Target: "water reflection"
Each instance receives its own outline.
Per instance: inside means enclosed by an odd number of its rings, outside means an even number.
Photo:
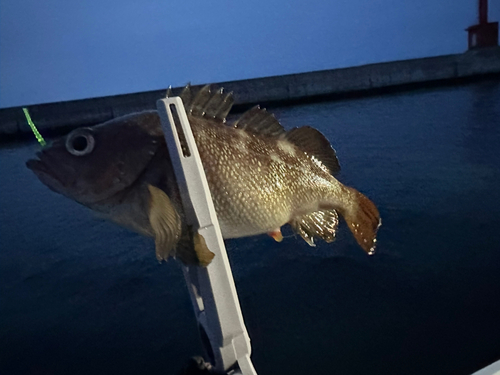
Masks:
[[[272,109],[286,127],[312,125],[319,128],[334,144],[342,166],[341,181],[358,187],[379,205],[384,224],[380,231],[378,256],[366,257],[343,226],[335,243],[311,248],[300,239],[286,238],[280,244],[265,236],[227,242],[245,320],[252,340],[254,364],[260,374],[332,374],[332,369],[341,374],[375,373],[418,374],[469,374],[500,357],[500,300],[500,161],[499,142],[500,90],[499,80],[457,87],[417,91],[370,98]],[[34,143],[0,150],[0,374],[176,373],[188,356],[201,353],[196,325],[180,269],[173,261],[158,267],[152,242],[106,222],[95,221],[89,211],[46,189],[23,164],[38,146]]]
[[[471,163],[478,167],[487,165],[498,171],[500,156],[498,149],[500,142],[500,81],[489,81],[471,86],[469,91],[471,104],[463,128],[463,135],[464,137],[462,145],[466,152],[466,162]]]

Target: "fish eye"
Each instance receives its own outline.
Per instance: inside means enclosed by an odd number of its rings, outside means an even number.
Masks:
[[[89,128],[81,128],[83,129],[78,129],[70,133],[67,137],[65,145],[68,152],[76,156],[83,156],[88,154],[92,152],[95,145],[95,141],[92,130]]]

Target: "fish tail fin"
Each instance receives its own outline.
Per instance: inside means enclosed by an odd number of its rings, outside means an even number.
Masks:
[[[370,255],[374,254],[376,245],[376,237],[378,229],[381,224],[380,216],[378,210],[372,201],[360,192],[350,187],[346,187],[352,196],[354,203],[349,209],[342,212],[344,219],[359,245]]]

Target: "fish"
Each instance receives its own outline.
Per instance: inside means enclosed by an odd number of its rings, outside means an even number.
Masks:
[[[286,130],[275,116],[259,106],[253,107],[231,122],[228,117],[234,102],[234,95],[207,85],[197,91],[188,84],[180,94],[190,123],[207,179],[222,234],[224,239],[268,234],[277,241],[282,241],[281,228],[287,224],[312,247],[318,238],[328,243],[335,241],[340,216],[344,220],[360,247],[370,255],[375,252],[377,234],[381,221],[378,209],[372,201],[357,190],[341,183],[337,178],[340,166],[335,150],[323,134],[313,127],[303,126]],[[28,160],[26,164],[46,187],[91,209],[103,217],[140,234],[154,238],[156,255],[160,262],[173,257],[188,265],[208,266],[214,255],[196,229],[186,223],[181,196],[157,111],[151,110],[125,115],[91,127],[77,128],[37,153],[37,158]],[[173,96],[170,88],[166,96]]]

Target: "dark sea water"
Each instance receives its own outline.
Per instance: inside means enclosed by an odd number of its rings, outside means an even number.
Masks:
[[[339,179],[367,194],[378,205],[383,219],[376,256],[366,257],[343,225],[336,242],[312,248],[291,235],[280,244],[265,236],[227,241],[228,249],[244,316],[253,345],[253,362],[259,374],[468,374],[500,358],[500,80],[453,87],[428,89],[348,101],[325,102],[272,109],[286,127],[309,125],[317,127],[333,142],[343,169]],[[181,268],[174,260],[160,266],[155,259],[152,241],[95,218],[90,211],[45,188],[23,164],[38,148],[35,142],[0,147],[0,374],[175,374],[190,356],[203,353]]]

